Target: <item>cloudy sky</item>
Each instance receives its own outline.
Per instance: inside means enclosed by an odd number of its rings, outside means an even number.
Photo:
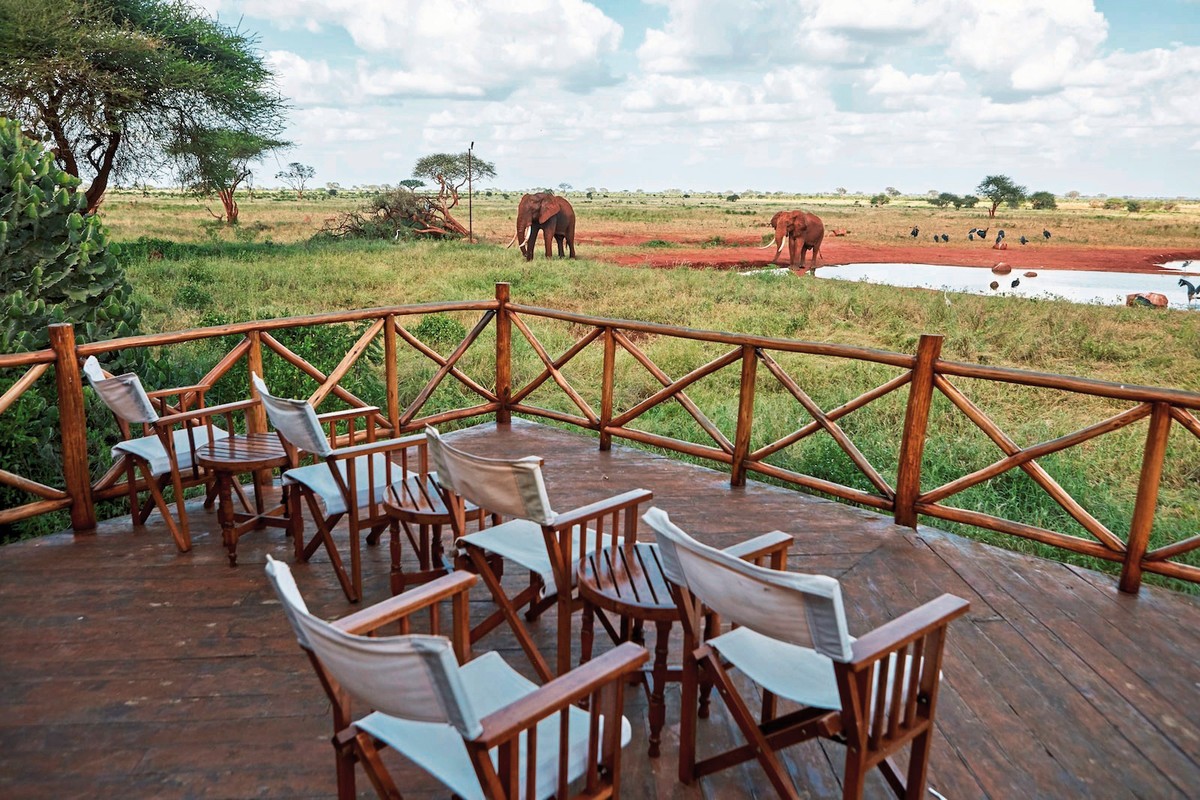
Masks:
[[[292,108],[288,135],[297,145],[279,159],[313,164],[319,184],[333,180],[345,186],[396,182],[408,177],[418,156],[464,149],[473,140],[476,154],[496,164],[498,188],[572,185],[577,189],[827,191],[971,191],[985,174],[1004,173],[1033,190],[1145,196],[1200,196],[1200,0],[591,0],[193,0],[227,23],[255,32]]]

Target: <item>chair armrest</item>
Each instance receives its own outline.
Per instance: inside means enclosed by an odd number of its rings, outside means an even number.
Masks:
[[[198,384],[188,386],[150,391],[145,392],[150,399],[156,399],[198,392],[206,392],[211,388],[211,384]]]
[[[463,571],[459,571],[439,578],[421,586],[344,617],[332,623],[335,627],[352,634],[363,635],[461,593],[468,593],[478,580],[476,575]]]
[[[208,418],[258,406],[259,400],[243,400],[224,404],[202,408],[161,417],[155,422],[153,426],[169,428],[179,424]]]
[[[553,523],[552,527],[556,529],[569,529],[579,525],[584,525],[590,520],[594,519],[638,505],[653,498],[653,492],[643,489],[633,489],[618,495],[580,507],[556,516]]]
[[[338,421],[359,416],[364,416],[380,412],[380,407],[370,406],[365,406],[318,414],[316,419],[320,422]]]
[[[947,593],[871,631],[854,642],[851,647],[852,658],[848,665],[856,670],[869,666],[879,659],[963,615],[969,610],[970,604],[966,600]]]
[[[649,653],[642,646],[627,642],[553,680],[527,695],[493,712],[480,720],[484,731],[474,742],[480,746],[490,748],[510,739],[543,719],[591,695],[606,684],[625,679],[626,675],[639,669],[649,658]]]
[[[725,553],[734,557],[751,562],[755,562],[761,558],[779,553],[786,559],[787,552],[794,540],[793,536],[784,532],[776,530],[733,545],[724,549]]]
[[[354,446],[340,448],[329,454],[328,458],[339,460],[355,458],[359,456],[394,451],[424,445],[427,437],[424,433],[377,441]]]

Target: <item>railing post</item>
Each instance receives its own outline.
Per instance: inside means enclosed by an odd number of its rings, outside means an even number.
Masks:
[[[248,372],[265,380],[260,331],[252,330],[246,335],[250,345],[247,351],[247,362]],[[267,422],[265,410],[261,404],[249,409],[246,415],[248,433],[258,433],[267,431]],[[250,386],[250,398],[258,400],[258,393],[248,375]]]
[[[1160,401],[1154,403],[1151,413],[1134,511],[1119,586],[1120,591],[1137,595],[1140,587],[1142,570],[1141,563],[1147,549],[1154,521],[1163,463],[1171,424],[1170,405]]]
[[[917,526],[916,498],[920,495],[922,462],[934,386],[934,365],[940,355],[943,339],[941,335],[922,334],[920,338],[913,371],[899,456],[896,492],[894,503],[894,520],[896,524],[913,528]]]
[[[62,448],[63,471],[66,491],[71,500],[70,512],[72,528],[76,534],[95,532],[96,516],[92,498],[87,443],[87,430],[80,368],[73,325],[66,323],[49,325],[49,338],[56,357],[55,368]]]
[[[496,383],[495,390],[499,404],[496,417],[497,424],[507,424],[511,422],[511,324],[508,308],[510,293],[510,283],[498,281],[495,285],[495,294],[498,305],[496,319]]]
[[[600,451],[610,451],[612,435],[607,430],[612,420],[614,385],[615,355],[616,339],[612,327],[605,327],[603,331],[603,355],[600,424]]]
[[[397,355],[397,338],[396,319],[395,315],[390,314],[385,316],[384,335],[385,361],[385,376],[387,413],[393,436],[399,435],[399,397]]]
[[[252,330],[247,333],[247,340],[250,346],[247,351],[247,366],[249,374],[255,374],[265,380],[261,339],[260,331]],[[268,427],[265,409],[260,403],[246,411],[246,419],[247,433],[263,433],[267,431]],[[264,486],[270,486],[273,482],[272,469],[263,469],[256,472],[254,476],[254,484],[256,493]],[[249,393],[250,398],[257,400],[259,396],[252,379],[248,375]]]
[[[742,345],[742,366],[740,382],[738,412],[731,472],[731,486],[743,486],[746,481],[746,471],[745,462],[748,455],[753,421],[755,385],[756,381],[757,352],[752,345]]]

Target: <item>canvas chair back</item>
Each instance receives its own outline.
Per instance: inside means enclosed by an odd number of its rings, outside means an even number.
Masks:
[[[109,409],[120,419],[129,424],[149,424],[159,420],[159,415],[155,410],[137,375],[129,373],[109,378],[105,376],[95,356],[88,356],[83,365],[83,372],[91,385]]]
[[[672,523],[664,510],[652,508],[641,518],[655,531],[664,572],[670,581],[686,589],[713,611],[730,621],[770,638],[813,649],[836,661],[850,661],[851,644],[838,580],[829,577],[778,571],[754,565],[698,541]]]
[[[287,442],[301,450],[324,458],[334,451],[324,435],[314,409],[306,400],[280,398],[271,395],[264,381],[256,374],[252,374],[252,381],[260,397],[271,423]]]
[[[311,651],[331,678],[360,703],[394,717],[417,721],[450,724],[466,739],[474,739],[482,733],[482,726],[469,701],[450,640],[446,637],[426,635],[367,637],[347,633],[309,613],[288,566],[268,556],[267,572],[301,646]]]
[[[541,459],[533,456],[516,459],[497,459],[480,457],[454,448],[443,440],[436,429],[427,426],[426,431],[429,454],[440,484],[448,490],[489,511],[511,517],[529,520],[541,525],[552,525],[556,516],[550,506],[541,469]]]

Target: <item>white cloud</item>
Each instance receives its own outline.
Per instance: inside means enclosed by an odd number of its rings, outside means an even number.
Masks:
[[[297,25],[314,29],[343,27],[355,45],[372,59],[373,67],[360,72],[359,78],[377,81],[367,92],[401,97],[434,96],[505,97],[518,84],[537,78],[569,86],[585,87],[611,82],[607,59],[618,49],[623,29],[595,6],[581,0],[444,0],[435,4],[421,0],[248,0],[242,5],[246,13],[269,20],[278,26]]]

